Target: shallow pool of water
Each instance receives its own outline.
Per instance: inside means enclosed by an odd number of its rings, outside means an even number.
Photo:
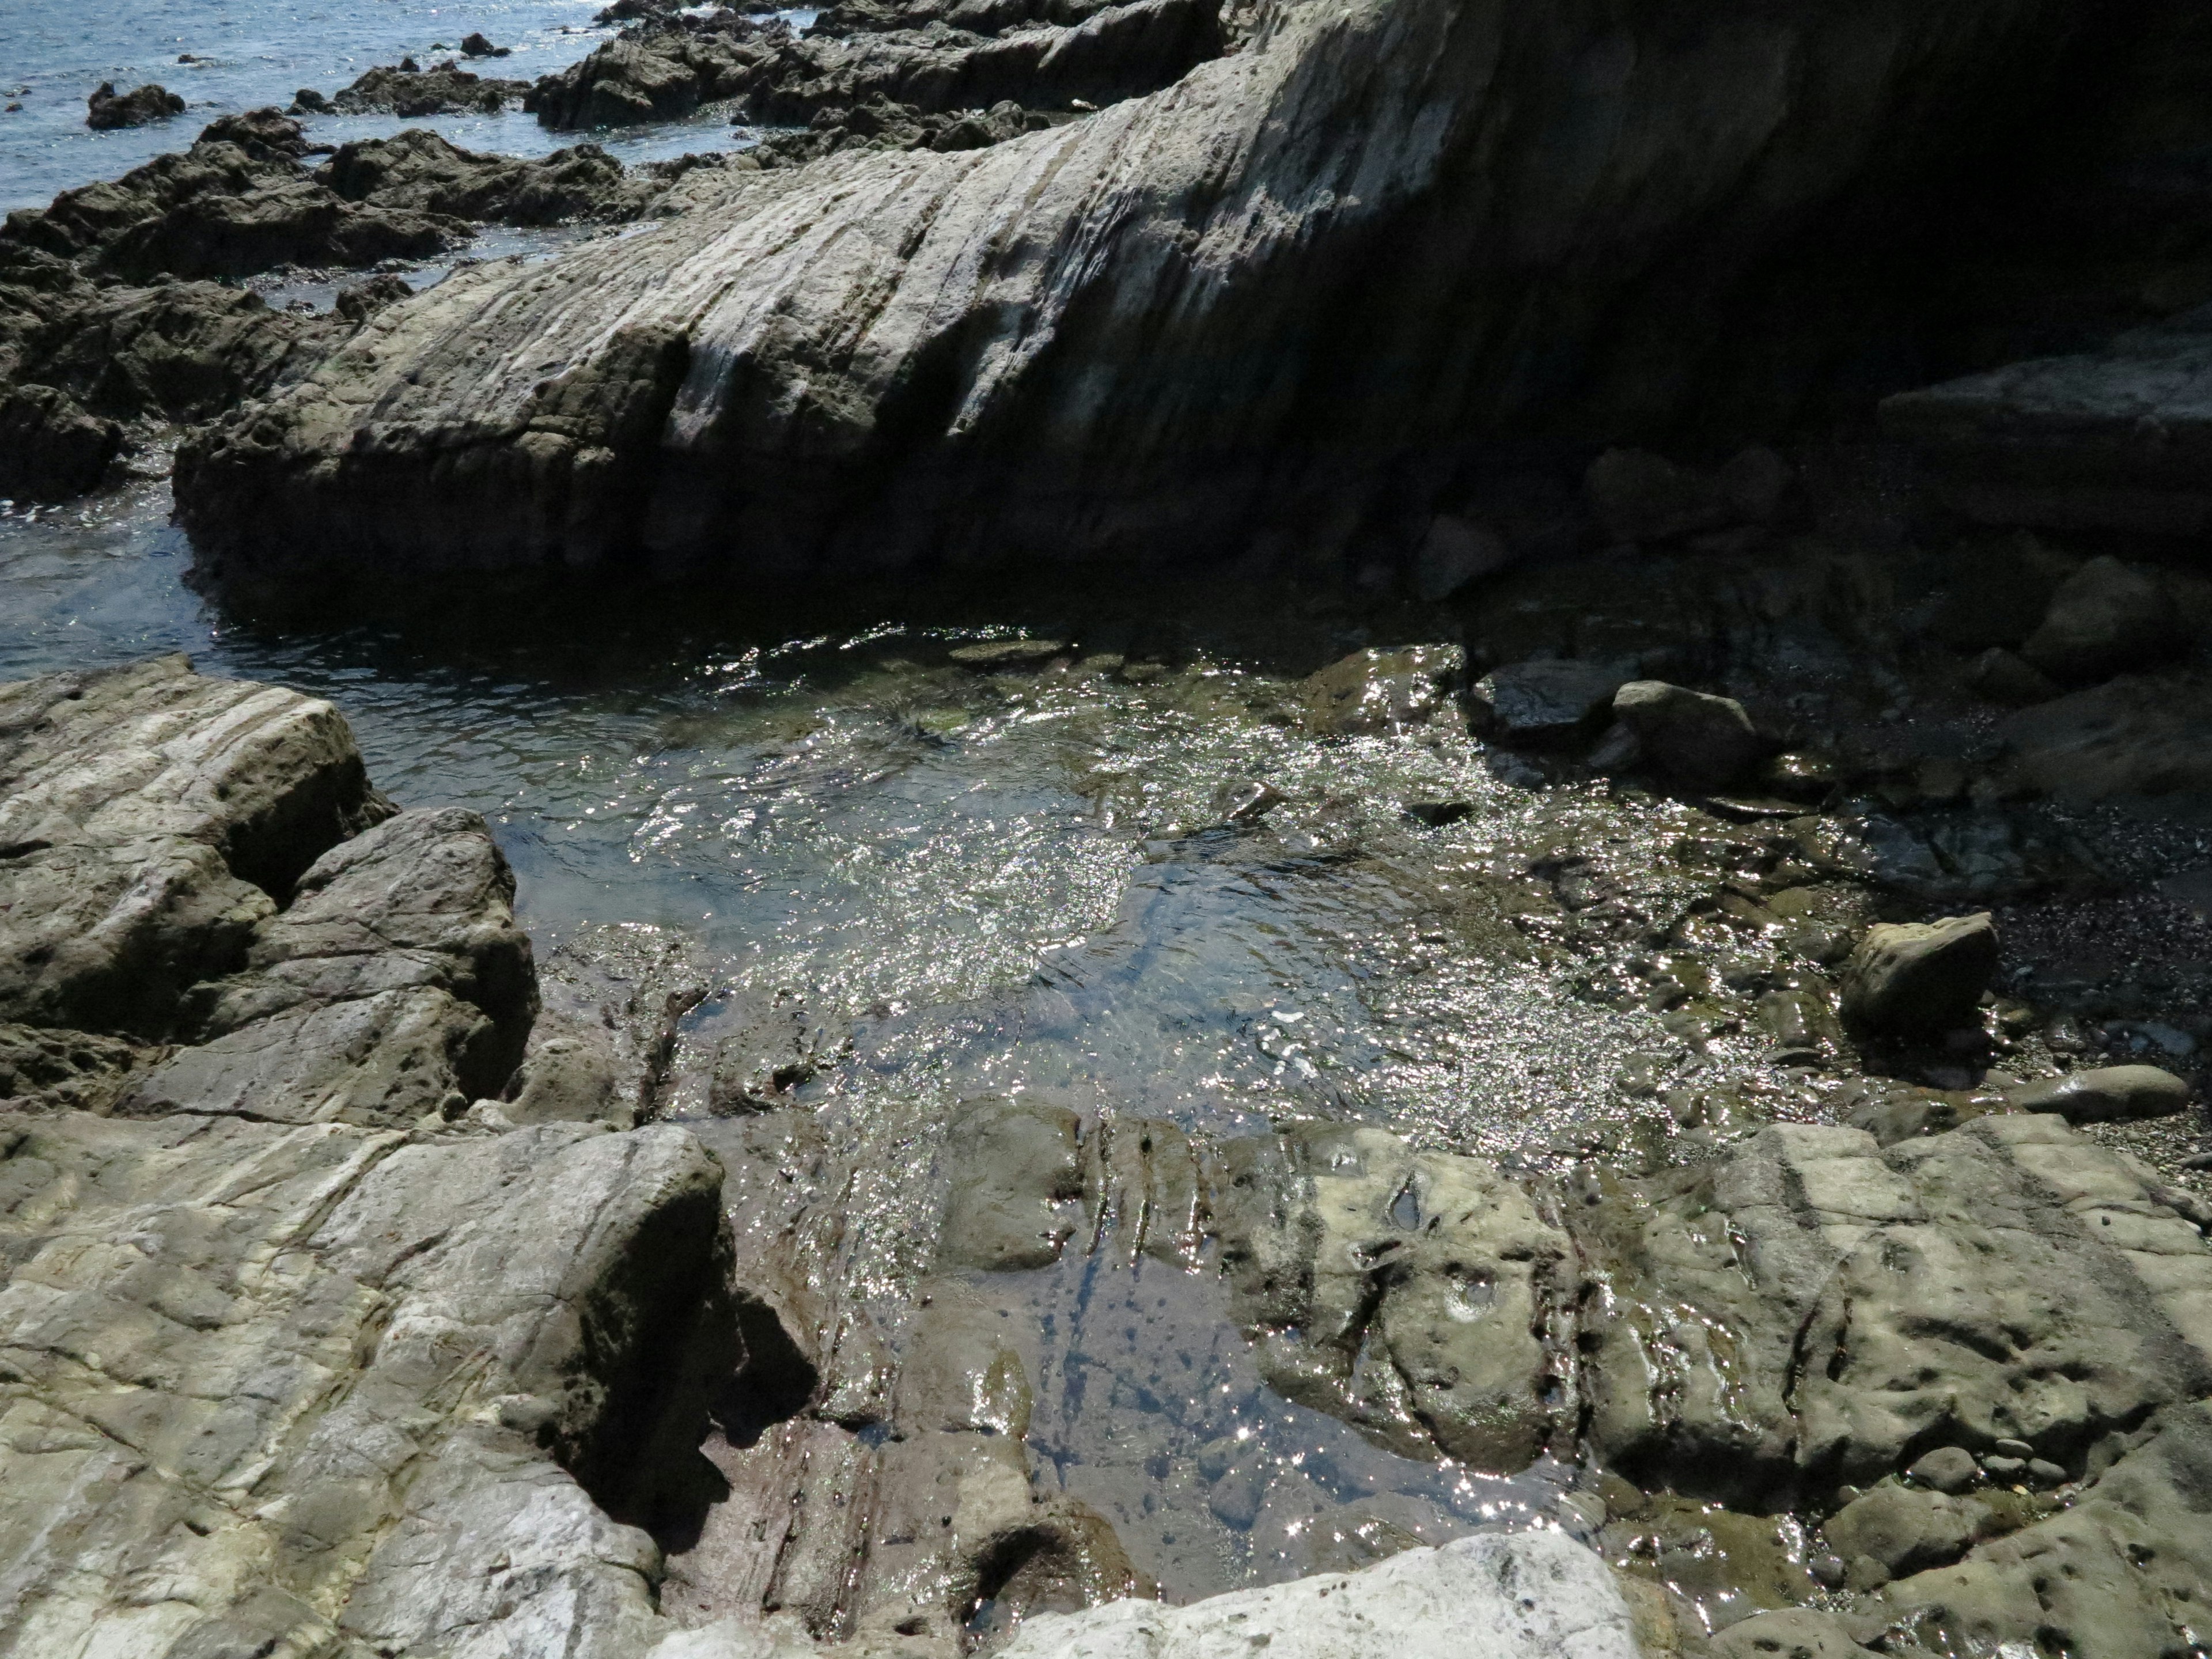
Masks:
[[[1293,679],[1360,641],[1360,621],[1336,616],[1241,657],[1237,635],[1267,596],[1224,594],[1158,613],[971,600],[927,623],[901,609],[800,629],[764,611],[592,610],[503,635],[384,626],[274,635],[219,615],[184,584],[190,556],[157,485],[82,506],[0,514],[0,678],[187,650],[204,672],[278,681],[334,700],[355,726],[374,779],[403,805],[460,805],[484,812],[519,873],[520,914],[544,952],[587,923],[646,922],[689,933],[714,963],[714,998],[781,993],[843,1042],[798,1097],[827,1127],[896,1148],[840,1200],[853,1289],[892,1310],[929,1267],[930,1230],[916,1222],[935,1128],[957,1102],[984,1092],[1042,1091],[1091,1115],[1158,1116],[1216,1137],[1255,1132],[1280,1116],[1360,1118],[1454,1150],[1533,1161],[1627,1109],[1613,1079],[1642,1048],[1667,1044],[1658,1016],[1583,994],[1589,963],[1554,957],[1528,915],[1556,903],[1540,871],[1561,846],[1605,861],[1663,909],[1681,808],[1623,806],[1593,787],[1531,791],[1500,776],[1455,724],[1383,736],[1318,740],[1296,723]],[[1133,1269],[1076,1257],[1017,1292],[1036,1318],[1039,1467],[1123,1526],[1141,1565],[1183,1593],[1335,1561],[1306,1528],[1428,1538],[1535,1514],[1543,1482],[1493,1490],[1451,1467],[1391,1457],[1344,1426],[1267,1395],[1212,1289],[1164,1266]],[[947,659],[953,646],[1020,627],[1066,643],[1043,667],[984,674]],[[1407,805],[1452,802],[1457,820],[1434,829]],[[1282,799],[1255,817],[1233,816],[1262,784]]]

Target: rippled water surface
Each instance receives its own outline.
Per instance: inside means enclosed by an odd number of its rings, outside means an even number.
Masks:
[[[1038,1089],[1090,1111],[1170,1117],[1217,1135],[1249,1132],[1279,1115],[1364,1118],[1454,1150],[1530,1156],[1616,1109],[1609,1082],[1656,1019],[1587,1000],[1511,916],[1514,882],[1546,846],[1568,842],[1666,878],[1652,850],[1675,831],[1662,806],[1634,822],[1596,793],[1513,787],[1455,727],[1324,742],[1295,725],[1290,680],[1358,641],[1344,623],[1269,661],[1242,661],[1196,609],[1164,621],[1113,614],[970,614],[931,627],[876,618],[811,632],[662,613],[613,621],[591,610],[507,641],[376,629],[268,635],[218,617],[183,585],[189,550],[167,520],[167,491],[152,486],[88,507],[0,519],[0,677],[185,649],[205,672],[276,680],[332,698],[354,723],[377,781],[402,805],[463,804],[487,815],[520,874],[520,908],[544,951],[586,923],[642,921],[688,931],[717,962],[717,995],[786,991],[849,1043],[802,1095],[830,1116],[883,1112],[921,1126],[979,1091]],[[1304,1528],[1363,1526],[1429,1537],[1529,1513],[1545,1476],[1493,1489],[1447,1466],[1404,1462],[1264,1391],[1212,1291],[1170,1269],[1071,1265],[1025,1290],[1043,1333],[1035,1448],[1071,1488],[1112,1515],[1147,1569],[1187,1593],[1338,1559],[1294,1545]],[[886,1297],[929,1265],[895,1169],[851,1197],[858,1272]],[[1020,624],[1069,641],[1044,671],[979,674],[946,659],[950,647]],[[1253,1514],[1224,1523],[1188,1471],[1217,1462],[1250,1487]],[[1254,822],[1231,815],[1263,782],[1284,799]],[[1404,807],[1461,802],[1462,819],[1434,830]]]

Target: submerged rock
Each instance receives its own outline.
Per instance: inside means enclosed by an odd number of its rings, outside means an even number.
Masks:
[[[1868,930],[1844,968],[1840,1007],[1846,1021],[1869,1032],[1891,1036],[1928,1037],[1977,1024],[1979,1003],[1998,965],[1998,939],[1990,915],[1985,912],[1926,924],[1880,924]]]
[[[1376,733],[1424,722],[1443,705],[1465,668],[1465,652],[1458,646],[1431,645],[1387,650],[1370,648],[1354,653],[1307,678],[1298,688],[1306,729],[1316,736],[1346,736]]]
[[[1565,1429],[1563,1285],[1570,1250],[1565,1236],[1540,1218],[1526,1194],[1480,1160],[1413,1152],[1401,1139],[1382,1131],[1312,1122],[1267,1137],[1222,1143],[1213,1199],[1234,1316],[1260,1345],[1261,1372],[1280,1395],[1341,1418],[1403,1456],[1432,1455],[1431,1447],[1485,1471],[1512,1474],[1526,1467]]]

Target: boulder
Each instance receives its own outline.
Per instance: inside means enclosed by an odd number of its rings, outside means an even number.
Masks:
[[[86,492],[98,486],[123,446],[123,430],[116,422],[90,416],[65,392],[46,386],[20,385],[0,394],[0,497],[37,501],[58,501]]]
[[[2020,1086],[2008,1091],[2007,1099],[2014,1111],[2057,1114],[2072,1123],[2123,1121],[2174,1115],[2185,1110],[2191,1091],[2186,1081],[2160,1068],[2145,1065],[2124,1065],[2082,1071]]]
[[[2057,586],[2043,622],[2021,646],[2021,654],[2031,665],[2063,684],[2077,684],[2105,678],[2118,671],[2152,668],[2184,642],[2172,597],[2155,573],[2105,556],[2088,562]]]
[[[1757,732],[1742,705],[1733,699],[1694,691],[1659,680],[1632,680],[1620,686],[1613,701],[1613,716],[1636,739],[1641,763],[1666,781],[1694,789],[1724,789],[1745,778],[1771,747]]]
[[[1869,1560],[1879,1568],[1882,1581],[1954,1562],[1992,1527],[1995,1517],[1989,1505],[1973,1499],[1885,1483],[1856,1498],[1824,1523],[1823,1531],[1831,1549],[1847,1564]]]
[[[1584,491],[1602,530],[1617,543],[1668,540],[1725,526],[1735,517],[1732,504],[1714,480],[1644,450],[1611,449],[1592,463],[1584,478]]]
[[[1502,569],[1513,561],[1512,550],[1497,532],[1458,516],[1440,514],[1431,520],[1416,556],[1413,586],[1416,597],[1427,602],[1448,599],[1475,580]]]
[[[1998,940],[1990,915],[1985,912],[1924,924],[1879,924],[1869,929],[1844,965],[1840,1008],[1846,1023],[1867,1032],[1893,1037],[1929,1037],[1978,1024],[1979,1001],[1998,965]]]
[[[1274,1659],[1337,1659],[1346,1654],[1391,1653],[1403,1659],[1638,1659],[1634,1620],[1620,1589],[1601,1556],[1556,1532],[1478,1534],[1431,1548],[1411,1548],[1358,1572],[1322,1575],[1213,1597],[1180,1607],[1128,1600],[1074,1614],[1044,1614],[1026,1620],[1002,1651],[1006,1659],[1214,1659],[1215,1656],[1264,1650]]]
[[[2069,531],[2113,531],[2195,538],[2212,532],[2212,489],[2206,488],[2206,462],[2212,450],[2212,306],[2158,325],[2124,333],[2100,351],[2020,362],[1888,398],[1880,407],[1883,430],[1926,455],[1948,502],[1980,522]]]
[[[539,569],[640,555],[655,567],[829,571],[983,559],[1169,562],[1338,551],[1371,507],[1425,525],[1430,502],[1406,502],[1402,479],[1483,441],[1540,430],[1653,428],[1711,404],[1732,364],[1778,362],[1736,299],[1850,201],[1877,220],[1920,198],[1892,184],[1953,159],[1996,97],[2040,84],[2077,0],[1945,0],[1836,19],[1821,8],[1729,1],[1692,30],[1672,15],[1466,10],[1455,0],[1285,0],[1238,52],[1189,67],[1174,84],[980,149],[847,155],[831,167],[730,176],[720,198],[646,234],[576,248],[526,270],[489,264],[439,284],[289,391],[195,439],[179,458],[179,501],[208,580],[258,581],[305,565]],[[1174,9],[1135,4],[1116,25],[1148,36]],[[1793,362],[1813,325],[1786,306]],[[969,52],[1026,56],[1018,32]]]
[[[391,809],[370,787],[350,730],[331,704],[275,687],[199,678],[180,655],[100,672],[54,675],[0,687],[0,1018],[160,1037],[174,1029],[186,990],[242,966],[258,930],[312,863],[337,842],[389,816]]]
[[[1542,746],[1567,743],[1587,736],[1610,712],[1626,677],[1601,665],[1566,659],[1537,659],[1501,667],[1481,678],[1469,691],[1470,717],[1477,730],[1498,742],[1515,745]]]
[[[257,926],[244,971],[188,993],[182,1024],[197,1042],[156,1066],[116,1108],[124,1115],[228,1112],[282,1121],[411,1122],[430,1112],[455,1116],[472,1098],[495,1093],[515,1069],[539,1006],[530,942],[513,921],[514,876],[478,814],[447,809],[401,813],[325,854],[301,878],[289,907]]]
[[[185,101],[156,83],[146,83],[125,94],[118,94],[112,82],[103,82],[88,97],[85,125],[94,130],[109,130],[146,125],[184,112]]]
[[[1368,647],[1308,677],[1298,688],[1306,730],[1316,736],[1370,735],[1425,723],[1445,704],[1465,668],[1465,652],[1458,646],[1427,645],[1387,650]]]

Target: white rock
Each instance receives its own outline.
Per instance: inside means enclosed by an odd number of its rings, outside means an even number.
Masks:
[[[1039,1616],[1024,1625],[1000,1659],[1243,1659],[1264,1650],[1268,1659],[1637,1659],[1629,1609],[1608,1569],[1596,1553],[1555,1532],[1473,1535],[1436,1548],[1410,1550],[1357,1573],[1318,1575],[1283,1584],[1226,1594],[1181,1607],[1128,1600],[1075,1614]]]

